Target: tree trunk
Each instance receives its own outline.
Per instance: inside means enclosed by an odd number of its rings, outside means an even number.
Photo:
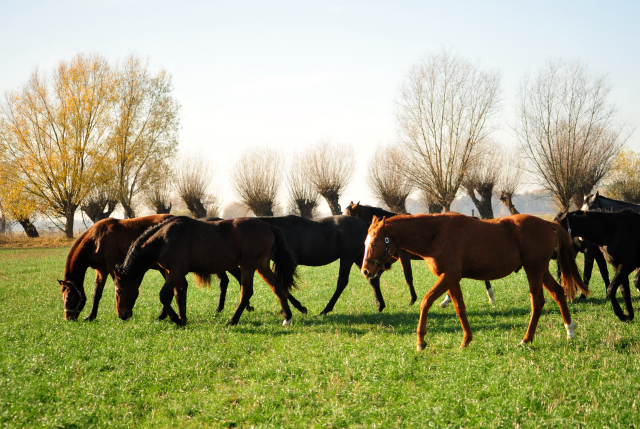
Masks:
[[[108,218],[115,209],[116,204],[117,206],[117,201],[90,201],[81,206],[81,210],[90,218],[93,223],[95,223],[103,219]]]
[[[274,216],[273,209],[273,201],[262,201],[251,204],[250,208],[256,216],[267,216],[272,217]]]
[[[406,197],[397,196],[394,198],[385,198],[385,204],[389,207],[390,211],[403,214],[406,213]]]
[[[443,209],[442,205],[436,202],[432,201],[431,201],[427,203],[427,205],[428,213],[431,214],[442,213]]]
[[[330,208],[332,215],[341,215],[342,211],[339,202],[339,194],[335,191],[329,191],[321,194],[327,202]]]
[[[65,216],[66,218],[65,228],[65,232],[66,238],[73,238],[73,237],[74,215],[77,208],[77,206],[71,209],[67,209],[67,212]]]
[[[0,218],[0,234],[5,234],[7,229],[7,225],[8,223],[5,217],[3,216],[1,217]]]
[[[130,203],[123,200],[122,198],[120,202],[125,212],[125,218],[134,218],[136,217],[135,212]]]
[[[515,207],[512,200],[514,194],[502,191],[499,198],[501,202],[503,202],[508,209],[511,215],[520,214]]]
[[[207,216],[206,210],[202,202],[197,198],[183,198],[183,199],[189,210],[196,219],[203,218]]]
[[[164,202],[158,201],[157,200],[154,204],[155,209],[157,214],[169,214],[171,211],[172,206],[171,202],[167,207]]]
[[[476,189],[471,188],[467,190],[470,197],[477,208],[481,218],[484,219],[494,219],[492,204],[493,184],[485,184],[480,186]],[[480,200],[476,197],[475,192],[477,192],[481,196]]]
[[[26,234],[29,238],[35,238],[39,237],[39,234],[35,226],[31,222],[28,218],[19,218],[17,220],[23,228]]]
[[[299,199],[295,201],[298,209],[300,213],[300,216],[306,219],[312,219],[313,215],[313,210],[317,207],[316,202],[308,199]]]

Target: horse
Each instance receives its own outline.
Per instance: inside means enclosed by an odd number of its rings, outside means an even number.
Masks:
[[[261,221],[277,227],[283,232],[288,247],[297,265],[312,266],[323,266],[340,259],[340,264],[336,289],[332,297],[320,314],[325,315],[332,311],[341,294],[348,285],[351,267],[355,264],[360,269],[364,252],[364,242],[367,235],[368,225],[363,221],[354,217],[337,215],[312,220],[293,215],[281,217],[259,217]],[[375,301],[380,313],[386,306],[381,292],[379,278],[368,281],[374,290]]]
[[[351,201],[342,214],[353,216],[363,220],[370,225],[374,216],[380,219],[383,217],[390,218],[400,214],[385,210],[380,208],[362,204]],[[401,267],[404,273],[406,283],[409,287],[411,298],[410,305],[414,304],[417,298],[413,283],[413,277],[412,273],[411,260],[422,260],[422,258],[398,248],[397,254],[393,256],[400,261]],[[495,303],[494,292],[489,281],[485,281],[485,286],[490,303]],[[449,294],[447,294],[442,302],[439,306],[444,309],[451,301]]]
[[[631,272],[640,266],[640,215],[630,210],[624,210],[620,212],[609,212],[583,211],[568,212],[562,221],[570,234],[582,237],[602,247],[606,245],[606,253],[610,258],[609,262],[614,266],[616,273],[607,288],[607,298],[611,301],[614,312],[621,321],[629,321],[634,319],[634,312],[631,301],[628,277]],[[616,297],[617,290],[620,285],[627,312],[623,313]]]
[[[279,229],[254,218],[240,218],[208,222],[181,216],[166,220],[147,229],[131,246],[123,263],[116,266],[114,272],[114,281],[116,288],[116,309],[120,318],[127,321],[132,315],[134,306],[144,274],[156,264],[169,272],[160,293],[160,300],[170,320],[180,326],[186,325],[186,290],[183,281],[188,272],[201,273],[202,278],[213,273],[219,273],[240,266],[241,299],[237,309],[227,325],[237,324],[253,293],[253,277],[256,270],[279,299],[285,318],[283,325],[290,325],[292,315],[287,299],[302,313],[306,313],[306,309],[288,293],[296,284],[296,264],[287,247],[283,234]],[[172,295],[184,297],[178,303],[179,315],[171,307]],[[269,267],[270,259],[274,259],[274,272]]]
[[[87,269],[92,268],[96,270],[96,274],[92,308],[89,314],[84,320],[90,321],[96,318],[105,283],[109,274],[113,275],[115,265],[123,261],[131,244],[147,229],[173,216],[168,214],[159,214],[150,216],[122,220],[111,218],[104,219],[96,223],[76,239],[67,256],[66,260],[63,280],[57,280],[62,289],[66,320],[76,320],[86,304],[87,299],[84,287],[84,280]],[[224,296],[226,292],[229,279],[225,272],[219,274],[221,294],[218,305],[217,311],[222,311],[224,307]],[[229,271],[239,282],[240,274],[238,268]],[[159,267],[155,267],[165,278],[167,273]],[[158,318],[162,319],[166,317],[166,313],[161,312]]]
[[[625,209],[631,210],[637,213],[640,213],[640,205],[601,196],[597,190],[596,193],[584,197],[583,205],[580,210],[587,211],[607,211],[612,212],[621,211]]]
[[[597,190],[596,193],[585,196],[581,210],[586,211],[605,211],[614,212],[627,209],[640,214],[640,205],[628,202],[605,197],[601,196]],[[634,280],[635,287],[640,293],[640,271],[637,271]],[[585,254],[585,276],[587,269],[587,264],[588,262]],[[602,249],[605,259],[607,258],[606,251],[606,247]],[[600,270],[604,279],[605,276],[599,263]],[[605,280],[605,284],[608,285],[608,276]]]
[[[420,256],[425,260],[430,270],[438,279],[422,300],[420,317],[417,329],[417,349],[421,352],[426,346],[425,337],[428,311],[437,298],[448,290],[463,328],[463,339],[461,347],[466,347],[473,339],[460,286],[460,279],[492,280],[503,278],[522,266],[527,275],[531,297],[532,315],[527,331],[520,344],[532,342],[544,302],[543,286],[547,289],[559,307],[568,338],[574,338],[574,324],[569,311],[565,295],[572,299],[578,289],[588,295],[588,287],[582,282],[575,260],[575,254],[568,233],[559,225],[534,216],[520,214],[492,220],[481,220],[448,211],[442,214],[424,215],[401,215],[390,218],[374,219],[368,231],[365,254],[361,272],[366,278],[373,278],[389,268],[395,260],[393,254],[399,248]],[[562,277],[562,288],[549,272],[549,262],[556,246]]]

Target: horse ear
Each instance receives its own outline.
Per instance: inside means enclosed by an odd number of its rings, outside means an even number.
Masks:
[[[57,282],[61,285],[64,285],[64,281],[63,280],[59,280],[58,278]]]
[[[383,228],[385,226],[386,216],[383,216],[382,219],[382,224]]]
[[[598,197],[599,195],[599,191],[596,191],[595,196]]]
[[[358,203],[353,204],[352,208],[356,208],[360,203],[360,201],[356,202]]]
[[[371,222],[372,225],[377,223],[379,220],[377,216],[375,215],[374,214]]]

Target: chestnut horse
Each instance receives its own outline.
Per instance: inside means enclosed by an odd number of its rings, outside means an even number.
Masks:
[[[92,308],[85,320],[90,321],[96,318],[105,283],[109,274],[113,275],[115,265],[123,261],[131,244],[147,229],[173,216],[168,214],[160,214],[150,216],[121,220],[112,218],[104,219],[96,223],[77,238],[67,255],[63,280],[57,280],[62,288],[66,320],[76,320],[86,304],[87,299],[84,287],[84,280],[87,269],[92,268],[96,270],[96,274]],[[229,280],[225,272],[219,274],[221,292],[217,310],[222,312],[226,291]],[[229,272],[239,280],[239,270],[235,269]],[[167,275],[164,270],[157,267],[163,276]],[[165,318],[167,313],[161,312],[160,319]]]
[[[522,265],[527,275],[531,297],[532,314],[528,328],[521,344],[533,341],[536,328],[545,301],[542,286],[546,288],[559,306],[568,338],[574,338],[574,324],[570,315],[565,296],[573,299],[577,289],[588,295],[588,289],[582,282],[575,260],[575,255],[569,235],[560,225],[532,216],[520,214],[493,220],[481,220],[455,213],[424,215],[399,215],[387,220],[374,218],[368,233],[362,272],[368,279],[377,276],[394,262],[393,253],[398,249],[403,249],[424,258],[431,272],[439,278],[422,300],[420,318],[417,330],[417,347],[419,351],[425,348],[426,321],[429,309],[438,297],[448,291],[460,320],[464,334],[461,347],[465,347],[472,341],[472,333],[468,322],[460,284],[460,279],[492,280],[504,278]],[[556,246],[562,277],[562,288],[549,272],[549,262]]]
[[[240,265],[241,279],[241,302],[228,324],[233,325],[237,324],[253,293],[253,277],[256,269],[279,299],[285,318],[284,325],[288,325],[292,317],[287,298],[302,312],[306,314],[306,309],[287,292],[295,286],[296,264],[289,251],[282,233],[279,229],[254,218],[241,218],[217,221],[200,221],[185,217],[175,217],[153,226],[143,233],[132,245],[123,263],[115,267],[116,306],[119,317],[124,320],[129,319],[139,292],[139,287],[146,272],[157,264],[169,273],[159,296],[164,309],[172,321],[181,326],[186,325],[186,289],[179,303],[179,316],[171,306],[172,296],[181,297],[184,278],[188,272],[211,274],[223,272]],[[269,267],[270,259],[274,259],[274,272]]]
[[[380,219],[383,217],[390,218],[400,214],[384,210],[381,208],[365,205],[351,201],[347,206],[343,212],[344,215],[353,216],[363,220],[370,225],[374,216]],[[394,256],[399,260],[404,274],[406,283],[409,287],[411,298],[410,305],[413,305],[417,299],[417,296],[414,288],[412,271],[411,260],[422,260],[423,258],[403,250],[399,249]],[[485,281],[485,286],[490,303],[495,303],[494,292],[489,281]],[[441,308],[445,308],[451,301],[448,293],[440,305]]]

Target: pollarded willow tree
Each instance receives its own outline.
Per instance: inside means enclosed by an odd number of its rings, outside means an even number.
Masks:
[[[293,208],[294,212],[304,218],[310,219],[313,218],[314,211],[319,205],[319,200],[320,196],[315,188],[309,181],[305,174],[303,157],[298,154],[293,157],[291,161],[291,166],[287,174],[287,186],[289,193],[289,205]]]
[[[244,205],[250,208],[256,216],[273,216],[275,203],[281,183],[282,157],[274,150],[267,148],[256,148],[245,151],[233,168],[231,175],[231,182],[237,196]]]
[[[406,200],[414,188],[411,183],[405,176],[401,170],[402,160],[402,148],[398,145],[389,145],[391,146],[378,147],[374,153],[370,162],[368,171],[367,180],[370,192],[377,198],[382,200],[388,207],[392,211],[398,213],[406,213]]]
[[[494,189],[499,180],[501,173],[501,168],[503,161],[503,152],[500,146],[494,141],[486,141],[478,147],[461,184],[478,210],[479,215],[483,219],[494,219],[492,202],[492,198],[494,194]]]
[[[207,216],[207,209],[206,204],[209,197],[209,188],[213,178],[213,168],[207,159],[196,155],[184,155],[180,160],[174,172],[174,185],[176,193],[184,202],[189,210],[195,218],[202,218]]]
[[[339,198],[354,176],[356,163],[356,157],[354,149],[350,146],[345,144],[331,143],[327,139],[307,148],[304,154],[303,167],[304,174],[317,191],[327,202],[333,215],[340,215],[342,212],[339,202]]]
[[[116,179],[119,200],[128,217],[136,217],[132,202],[135,196],[149,188],[156,182],[162,180],[163,163],[176,153],[178,142],[179,112],[180,106],[173,96],[172,78],[164,69],[154,73],[150,72],[148,63],[135,56],[129,56],[116,71],[117,75],[115,88],[117,97],[113,108],[114,122],[110,144]]]
[[[67,237],[73,237],[74,216],[77,209],[98,181],[101,173],[107,167],[114,79],[111,69],[106,60],[98,55],[88,56],[78,54],[70,62],[60,62],[49,81],[38,71],[34,72],[25,86],[8,94],[1,113],[4,149],[13,168],[20,173],[15,175],[24,183],[24,191],[36,199],[46,215],[65,231]],[[63,223],[57,222],[62,217]]]
[[[501,76],[497,71],[484,71],[478,66],[462,58],[448,49],[443,48],[438,52],[426,55],[411,68],[402,85],[397,117],[399,132],[405,155],[401,166],[407,177],[417,188],[428,192],[444,210],[448,210],[460,187],[477,145],[488,137],[491,130],[488,122],[497,111]]]
[[[502,158],[502,162],[500,166],[500,175],[495,187],[497,197],[508,209],[511,215],[520,214],[513,202],[513,197],[522,185],[524,181],[523,172],[521,165],[521,155],[514,149],[505,151]]]
[[[553,194],[562,210],[568,210],[573,199],[581,201],[604,176],[625,140],[622,136],[622,127],[614,123],[616,108],[606,102],[611,89],[604,75],[595,75],[581,62],[548,61],[533,79],[527,77],[522,81],[519,92],[517,110],[519,120],[516,128],[523,151],[528,161],[528,169],[542,186]]]

